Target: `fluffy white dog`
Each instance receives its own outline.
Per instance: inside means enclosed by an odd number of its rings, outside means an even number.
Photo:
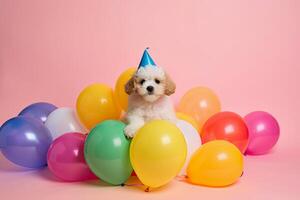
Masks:
[[[128,137],[133,137],[139,128],[140,128],[147,122],[154,119],[161,119],[168,120],[175,123],[176,121],[176,116],[171,102],[168,96],[174,93],[176,87],[174,83],[163,69],[157,66],[147,65],[147,66],[139,68],[129,81],[127,83],[125,87],[125,91],[129,96],[128,106],[128,110],[126,114],[125,119],[128,125],[125,128],[125,135]]]

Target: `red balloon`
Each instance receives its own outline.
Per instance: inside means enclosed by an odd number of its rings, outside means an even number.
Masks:
[[[228,141],[232,143],[239,148],[239,150],[243,153],[246,151],[249,140],[248,131],[247,127],[242,117],[235,113],[231,112],[221,112],[214,115],[207,120],[204,125],[200,134],[202,140],[202,144],[213,140],[224,140]]]
[[[91,171],[85,161],[84,156],[84,146],[86,135],[75,132],[67,133],[62,135],[54,140],[48,151],[48,155],[47,157],[49,170],[57,177],[64,181],[83,181],[91,179],[95,179],[97,178]]]

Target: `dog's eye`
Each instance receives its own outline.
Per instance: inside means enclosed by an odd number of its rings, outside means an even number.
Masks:
[[[140,81],[141,86],[145,81],[145,79],[143,79],[141,80]]]
[[[155,78],[155,83],[158,84],[160,84],[160,80],[156,79]]]

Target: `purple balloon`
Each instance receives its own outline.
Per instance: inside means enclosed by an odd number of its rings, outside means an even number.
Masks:
[[[20,116],[11,119],[7,121],[1,126],[0,131],[0,147],[3,154],[7,159],[16,164],[24,167],[33,168],[39,168],[45,166],[47,163],[47,152],[50,145],[51,145],[52,139],[50,132],[42,122],[33,118],[26,117]]]
[[[246,152],[246,154],[255,155],[259,155],[267,153],[277,142],[279,138],[280,132],[280,128],[278,123],[276,119],[270,114],[266,112],[260,111],[254,111],[256,112],[252,112],[245,116],[245,121],[247,125],[249,133],[249,143]]]
[[[18,116],[21,116],[32,117],[36,119],[40,120],[44,123],[46,120],[49,114],[57,108],[55,105],[48,103],[42,102],[38,102],[40,103],[35,103],[28,106],[21,111]]]

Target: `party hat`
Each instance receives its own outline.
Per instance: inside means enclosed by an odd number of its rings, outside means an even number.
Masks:
[[[151,57],[148,52],[149,47],[147,47],[144,51],[144,52],[139,65],[138,68],[139,70],[139,68],[149,66],[147,65],[153,66],[155,67],[156,65]]]

